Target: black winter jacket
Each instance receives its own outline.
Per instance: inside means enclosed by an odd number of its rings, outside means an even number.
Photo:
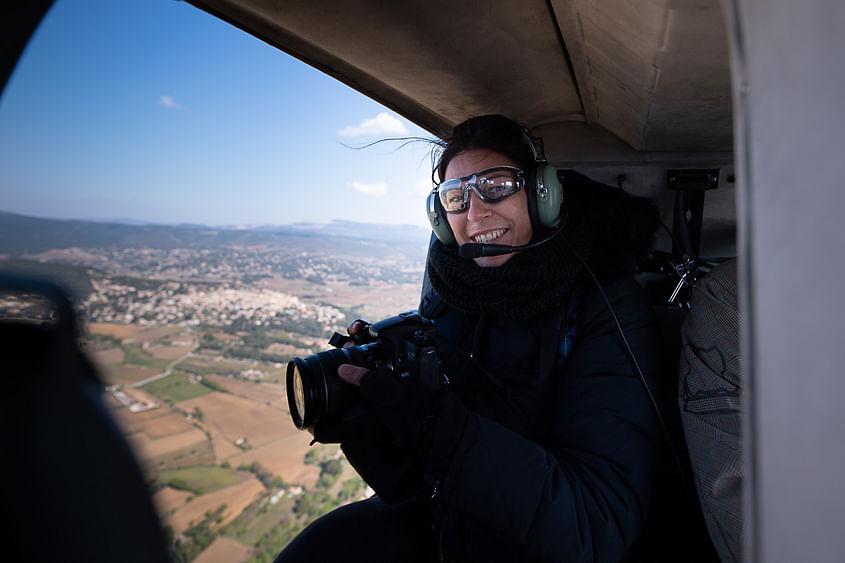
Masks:
[[[549,376],[546,353],[562,340],[558,314],[524,323],[486,317],[475,318],[451,308],[431,294],[422,303],[421,314],[435,318],[437,345],[453,390],[478,420],[469,425],[438,492],[444,511],[439,548],[446,561],[620,561],[644,527],[656,469],[661,430],[650,400],[626,350],[607,304],[596,289],[589,288],[579,295],[574,309],[575,345],[568,357],[551,358],[556,365]],[[618,277],[603,285],[638,363],[652,387],[660,364],[651,312],[639,286],[628,277]]]

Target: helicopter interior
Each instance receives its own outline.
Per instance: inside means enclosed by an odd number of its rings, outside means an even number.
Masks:
[[[548,162],[655,201],[667,226],[656,235],[654,259],[641,273],[658,277],[660,306],[683,313],[691,284],[713,264],[725,258],[739,256],[746,381],[752,413],[744,428],[754,443],[747,445],[747,470],[753,484],[747,492],[748,560],[785,561],[807,558],[807,542],[812,544],[810,560],[837,560],[845,550],[845,539],[837,529],[845,507],[845,488],[823,486],[845,462],[845,453],[825,446],[841,438],[842,416],[834,397],[845,390],[837,374],[843,362],[838,300],[832,289],[845,283],[845,267],[838,263],[817,270],[834,256],[844,229],[836,217],[845,202],[837,184],[845,172],[836,139],[844,124],[837,94],[845,84],[840,57],[845,50],[836,22],[845,21],[845,8],[834,0],[814,0],[801,6],[750,0],[652,0],[640,4],[621,0],[534,0],[522,2],[381,2],[373,0],[188,0],[192,5],[234,25],[374,99],[439,137],[447,134],[454,125],[472,116],[499,112],[521,123],[542,140]],[[3,22],[3,84],[50,1],[31,2]],[[807,476],[800,494],[786,492],[797,473]],[[804,304],[782,304],[798,288]],[[789,381],[801,372],[810,374],[799,389]],[[757,385],[763,372],[772,386],[765,392]],[[808,334],[795,336],[794,326],[815,328]],[[795,236],[784,238],[784,225],[794,228]],[[815,417],[801,408],[812,404]]]

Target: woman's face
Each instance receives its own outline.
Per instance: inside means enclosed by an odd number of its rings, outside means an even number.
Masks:
[[[528,244],[533,235],[528,209],[526,193],[524,189],[496,203],[484,203],[473,190],[469,190],[467,207],[463,212],[447,214],[447,219],[459,245],[470,243],[482,243],[515,246]],[[464,177],[496,166],[518,166],[511,159],[494,151],[483,149],[472,149],[457,154],[449,163],[446,169],[444,180]],[[513,254],[473,258],[475,262],[481,267],[497,267],[508,261]]]

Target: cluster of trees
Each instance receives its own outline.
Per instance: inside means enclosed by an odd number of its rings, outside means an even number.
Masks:
[[[322,463],[321,464],[321,473],[318,481],[317,486],[327,489],[334,485],[343,470],[343,464],[340,459],[331,459]]]
[[[190,486],[184,478],[175,477],[165,484],[175,489],[191,492],[194,493],[198,496],[203,495],[205,492],[204,488],[200,486],[195,489]]]
[[[302,528],[295,522],[291,522],[273,527],[258,543],[256,546],[257,553],[248,559],[245,563],[272,563],[276,557],[299,532]]]
[[[256,545],[256,552],[247,563],[270,563],[276,556],[295,536],[309,522],[327,512],[356,497],[365,486],[360,478],[349,479],[342,484],[338,493],[332,494],[330,490],[344,470],[344,460],[338,457],[336,447],[321,445],[308,451],[305,458],[306,463],[321,466],[321,475],[315,488],[305,492],[297,497],[293,507],[294,520],[281,522],[264,535]]]
[[[223,519],[222,515],[227,505],[221,505],[215,512],[207,511],[202,521],[190,527],[177,538],[173,538],[172,528],[164,531],[169,542],[172,559],[175,563],[187,563],[193,560],[212,543],[217,536],[217,532],[211,529],[211,524],[220,524]]]
[[[206,377],[202,377],[200,381],[201,384],[213,390],[222,393],[230,393],[227,389],[218,383]]]
[[[267,489],[280,488],[284,486],[284,482],[280,476],[275,476],[258,462],[256,461],[249,464],[241,464],[236,468],[240,471],[247,471],[253,473],[264,485]]]

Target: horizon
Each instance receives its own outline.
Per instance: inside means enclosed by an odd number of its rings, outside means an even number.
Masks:
[[[29,42],[0,97],[0,197],[7,212],[47,219],[165,224],[236,225],[285,225],[301,222],[327,224],[337,219],[374,224],[427,226],[424,197],[431,188],[431,144],[420,139],[435,137],[396,113],[293,57],[186,3],[169,0],[56,0]]]
[[[430,231],[430,224],[422,225],[411,223],[379,223],[341,218],[336,218],[325,221],[299,221],[291,223],[236,224],[213,224],[188,222],[174,223],[141,220],[130,218],[107,218],[95,219],[80,217],[54,217],[21,213],[0,208],[0,215],[11,215],[33,219],[41,220],[75,222],[86,222],[104,224],[114,224],[126,226],[152,226],[175,227],[202,227],[229,230],[249,230],[265,228],[301,227],[310,226],[329,226],[337,224],[364,225],[371,225],[380,227],[399,228],[412,228]]]

